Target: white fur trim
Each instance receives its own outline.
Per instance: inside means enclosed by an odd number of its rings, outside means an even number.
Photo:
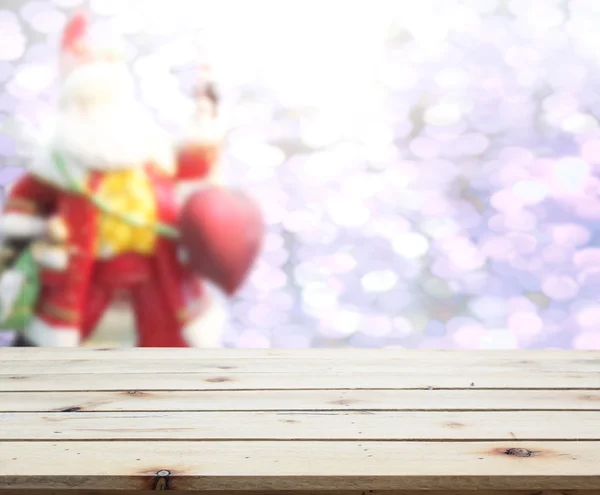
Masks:
[[[227,315],[222,306],[212,301],[208,309],[198,317],[187,324],[183,329],[182,334],[187,343],[193,347],[200,348],[219,348],[223,346],[223,336],[227,319]]]
[[[51,154],[47,154],[32,161],[28,168],[28,172],[46,182],[50,183],[59,188],[65,190],[70,190],[71,188],[66,177],[61,173],[52,159]],[[72,178],[81,184],[86,184],[88,173],[86,169],[75,165],[73,161],[67,156],[63,154],[63,158]]]
[[[45,245],[43,244],[37,244],[32,247],[32,254],[34,259],[42,266],[51,270],[64,271],[68,266],[69,256],[66,248],[62,247]]]
[[[9,316],[12,311],[17,298],[19,296],[25,281],[25,277],[22,272],[15,270],[6,270],[0,278],[0,319],[4,321]]]
[[[34,318],[24,333],[24,336],[35,345],[39,347],[78,347],[80,340],[80,332],[75,328],[55,325],[51,325],[38,318]]]
[[[19,213],[6,213],[0,217],[0,232],[4,237],[11,238],[21,238],[36,237],[45,233],[47,223],[45,219],[37,216]]]

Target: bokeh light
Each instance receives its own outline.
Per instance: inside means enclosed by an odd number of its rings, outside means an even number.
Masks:
[[[223,120],[229,125],[223,165],[228,183],[246,189],[261,202],[268,228],[263,253],[247,285],[228,305],[230,320],[227,345],[245,347],[293,347],[524,348],[600,348],[600,250],[597,246],[600,214],[600,106],[596,94],[600,76],[600,9],[597,2],[574,0],[396,0],[316,1],[96,0],[8,1],[0,9],[0,126],[0,182],[4,188],[23,173],[21,151],[13,130],[25,126],[41,134],[51,118],[57,90],[57,44],[64,22],[76,7],[90,9],[99,38],[108,26],[124,36],[141,99],[172,134],[181,132],[189,117],[194,63],[212,61],[223,95]]]

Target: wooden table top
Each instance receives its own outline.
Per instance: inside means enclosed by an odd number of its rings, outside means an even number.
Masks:
[[[23,488],[23,494],[45,489],[60,493],[76,490],[183,490],[203,493],[292,494],[394,494],[430,490],[430,494],[474,491],[489,493],[600,493],[600,351],[472,351],[329,350],[17,349],[0,349],[0,493]]]

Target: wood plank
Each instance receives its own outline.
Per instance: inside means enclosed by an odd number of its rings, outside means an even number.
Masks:
[[[314,411],[292,412],[170,412],[124,413],[87,413],[83,412],[42,414],[36,413],[0,413],[0,440],[50,440],[54,441],[75,440],[184,440],[193,441],[216,440],[330,440],[457,441],[473,440],[482,441],[523,440],[600,440],[600,415],[596,412],[583,411],[575,412],[418,412]]]
[[[0,391],[39,391],[166,390],[245,390],[278,389],[282,390],[305,389],[495,389],[600,389],[600,373],[575,373],[571,374],[555,373],[478,373],[458,370],[451,374],[426,374],[410,372],[382,374],[376,373],[341,374],[337,373],[288,373],[284,374],[270,373],[238,373],[224,372],[217,374],[204,373],[120,374],[70,374],[0,375]]]
[[[224,371],[239,373],[296,373],[300,371],[307,373],[420,373],[424,374],[439,373],[456,373],[459,361],[461,373],[478,373],[482,372],[535,374],[540,373],[595,373],[600,377],[600,360],[548,360],[530,361],[516,358],[489,362],[477,361],[440,360],[436,361],[420,360],[408,360],[398,357],[363,359],[342,358],[334,359],[322,359],[304,358],[288,359],[272,358],[267,360],[255,359],[183,359],[176,361],[169,360],[137,359],[132,361],[124,358],[95,360],[71,359],[60,361],[52,359],[0,361],[0,374],[19,374],[23,375],[48,373],[62,374],[119,373],[125,374],[156,373],[219,373]]]
[[[165,469],[171,471],[170,490],[388,490],[443,489],[460,490],[486,489],[551,490],[600,490],[600,442],[386,442],[253,442],[250,449],[247,442],[123,442],[119,441],[43,442],[0,442],[0,481],[4,487],[28,489],[59,489],[68,487],[82,489],[151,489],[158,470]],[[531,453],[526,458],[514,453]]]
[[[74,408],[82,411],[129,412],[174,410],[181,411],[250,411],[275,410],[502,410],[600,410],[600,391],[577,390],[468,390],[309,390],[175,391],[119,391],[85,392],[0,392],[0,412],[51,412]]]
[[[358,349],[354,348],[298,349],[209,349],[177,348],[172,349],[140,348],[129,349],[123,348],[100,349],[96,348],[0,348],[0,362],[12,360],[24,360],[29,361],[50,360],[63,361],[71,359],[96,360],[104,360],[123,359],[131,361],[136,360],[159,360],[178,361],[188,359],[204,360],[241,359],[259,360],[270,359],[334,359],[385,359],[396,358],[412,362],[458,362],[492,364],[496,362],[507,363],[517,360],[534,361],[590,361],[597,364],[600,359],[600,350],[503,350],[433,350],[411,349]]]

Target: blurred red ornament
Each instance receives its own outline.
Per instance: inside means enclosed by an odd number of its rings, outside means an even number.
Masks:
[[[214,283],[229,295],[234,294],[247,277],[260,249],[264,228],[262,214],[258,205],[254,200],[242,192],[228,190],[218,187],[211,187],[196,192],[189,197],[182,208],[179,225],[182,243],[188,253],[190,266],[194,272],[206,278]]]

